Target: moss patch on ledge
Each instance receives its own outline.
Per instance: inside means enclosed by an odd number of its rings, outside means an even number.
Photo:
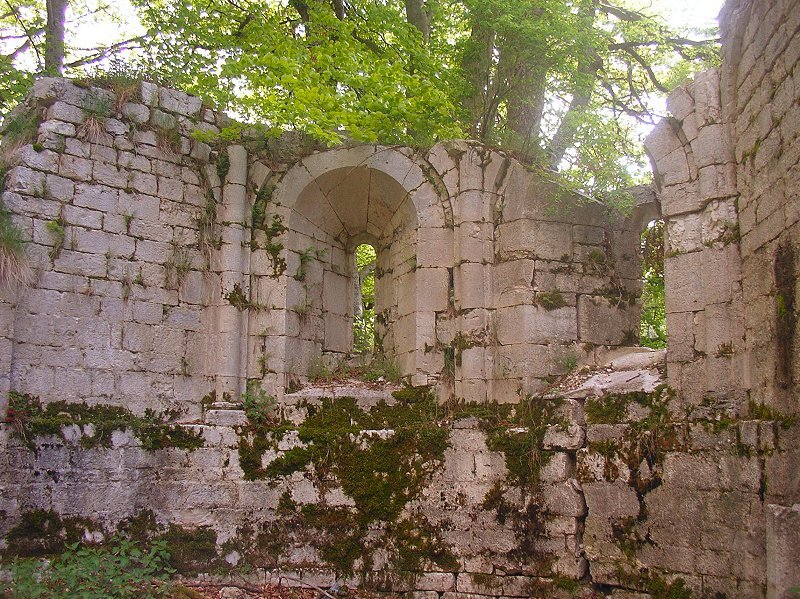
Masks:
[[[167,553],[168,564],[180,574],[192,576],[202,572],[226,571],[225,564],[217,550],[217,536],[215,531],[206,527],[185,527],[172,523],[160,525],[152,511],[144,510],[119,522],[115,528],[109,529],[90,518],[60,515],[52,511],[36,509],[22,513],[18,523],[5,535],[6,547],[2,553],[3,558],[52,558],[60,555],[70,547],[84,546],[111,547],[122,538],[144,545],[163,543]]]
[[[308,406],[308,418],[296,429],[302,445],[287,451],[263,468],[262,456],[268,449],[276,447],[277,442],[292,426],[285,421],[262,427],[251,425],[243,429],[239,447],[240,463],[248,480],[274,479],[313,468],[315,476],[323,480],[332,476],[340,481],[343,491],[354,500],[361,519],[365,524],[377,521],[391,521],[399,515],[406,503],[416,496],[443,459],[448,442],[448,431],[436,417],[437,405],[428,389],[421,393],[398,392],[396,405],[379,404],[368,411],[361,410],[353,398],[325,399],[321,406]]]
[[[281,500],[276,521],[287,534],[278,547],[270,543],[265,556],[264,537],[253,531],[241,531],[245,557],[266,558],[273,564],[291,542],[312,545],[324,561],[340,573],[352,574],[359,563],[367,570],[374,551],[380,547],[389,552],[395,571],[422,570],[427,563],[456,570],[457,564],[437,529],[420,514],[412,515],[405,513],[408,504],[418,497],[444,459],[449,433],[433,395],[428,387],[396,391],[394,405],[382,402],[368,410],[361,409],[354,398],[324,399],[321,405],[307,405],[308,415],[305,421],[296,427],[285,421],[251,423],[241,430],[239,449],[240,464],[248,480],[275,480],[304,471],[323,492],[332,486],[338,486],[353,502],[353,506],[330,506],[324,501],[299,507],[287,496]],[[266,451],[277,449],[278,441],[290,430],[296,430],[299,445],[286,451],[264,467],[262,459]]]
[[[9,395],[9,403],[6,422],[10,424],[14,436],[19,439],[32,451],[36,451],[36,438],[43,436],[56,436],[66,441],[65,427],[76,425],[81,429],[80,446],[86,449],[111,446],[112,431],[125,430],[132,432],[141,442],[144,449],[152,451],[167,448],[178,448],[191,451],[204,445],[202,434],[168,422],[172,414],[155,412],[147,410],[144,415],[139,416],[120,406],[98,405],[60,401],[44,405],[34,397],[12,391]]]

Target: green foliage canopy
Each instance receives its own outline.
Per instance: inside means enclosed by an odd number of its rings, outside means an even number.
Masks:
[[[248,123],[261,123],[271,134],[295,128],[333,146],[344,139],[425,147],[441,139],[468,137],[502,148],[546,172],[558,172],[562,182],[611,202],[616,191],[633,184],[635,171],[645,172],[637,122],[653,122],[654,98],[718,59],[714,32],[675,32],[644,7],[644,0],[210,0],[133,0],[147,34],[102,47],[79,50],[75,32],[76,15],[111,12],[100,0],[70,0],[64,73],[73,75],[110,56],[121,56],[154,79],[196,94]],[[34,74],[45,71],[41,59],[48,25],[44,0],[6,0],[9,10],[0,12],[0,80],[4,89],[0,110],[4,114],[30,84]],[[138,53],[123,53],[137,45]]]

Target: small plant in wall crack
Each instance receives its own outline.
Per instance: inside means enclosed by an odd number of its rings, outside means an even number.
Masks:
[[[121,284],[122,288],[121,293],[123,301],[127,301],[130,297],[132,289],[132,282],[131,278],[129,274],[126,270],[121,280]]]
[[[21,231],[12,220],[11,215],[0,200],[0,285],[9,284],[28,284],[31,273],[25,252],[25,244]]]
[[[126,231],[126,233],[130,233],[130,227],[132,222],[134,218],[134,214],[130,213],[125,213],[121,216],[123,216],[123,220]]]
[[[175,289],[179,289],[183,282],[192,265],[190,252],[188,247],[184,245],[178,240],[174,238],[170,243],[170,252],[165,265],[165,283],[168,288]]]
[[[310,247],[298,253],[299,265],[294,278],[299,281],[304,281],[306,277],[308,265],[314,260],[318,260],[322,258],[327,250]]]
[[[65,222],[61,216],[57,220],[50,221],[46,224],[46,228],[53,238],[53,245],[48,255],[51,260],[55,260],[60,254],[63,248],[66,234],[65,227]]]
[[[248,382],[246,391],[241,397],[242,407],[246,415],[249,422],[252,426],[261,428],[274,424],[276,417],[276,403],[275,399],[266,393],[266,392],[257,381],[252,380]]]
[[[84,122],[77,128],[77,137],[92,142],[98,141],[104,133],[105,125],[105,119],[111,116],[112,108],[111,103],[109,98],[104,96],[96,96],[91,98],[84,110],[86,116]]]
[[[224,297],[227,302],[238,310],[242,311],[247,310],[259,310],[264,308],[264,306],[251,300],[245,293],[240,284],[236,283],[231,290],[224,293]]]
[[[314,307],[313,303],[307,295],[301,302],[294,306],[293,310],[297,313],[301,321],[302,322],[306,320],[311,314]]]

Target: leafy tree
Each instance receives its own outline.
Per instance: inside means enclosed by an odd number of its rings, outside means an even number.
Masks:
[[[110,44],[87,47],[77,35],[77,28],[96,21],[119,21],[121,17],[112,5],[101,0],[5,0],[0,0],[0,91],[0,116],[4,115],[20,101],[37,75],[79,75],[85,73],[86,69],[106,59],[136,46],[140,38],[133,36]]]
[[[0,112],[9,110],[37,73],[62,72],[70,75],[143,42],[145,54],[137,59],[161,80],[201,96],[251,123],[262,123],[270,134],[294,127],[332,145],[344,139],[425,146],[444,138],[471,137],[508,150],[545,172],[559,172],[562,181],[608,201],[633,182],[630,173],[643,166],[643,152],[636,138],[636,123],[653,121],[652,98],[716,59],[717,45],[711,31],[699,41],[672,31],[661,20],[633,4],[644,0],[221,0],[133,0],[149,33],[104,47],[78,50],[70,24],[113,10],[95,0],[63,0],[0,0],[8,9],[0,12],[0,79],[8,91],[0,100]]]
[[[375,281],[376,253],[374,247],[368,244],[361,244],[356,249],[354,258],[356,277],[354,277],[354,316],[353,320],[354,342],[354,352],[359,353],[365,353],[373,350],[375,342]]]
[[[468,136],[511,150],[528,163],[549,171],[560,171],[564,181],[609,199],[614,191],[632,184],[631,164],[642,164],[643,154],[635,138],[635,123],[653,121],[651,95],[664,93],[678,79],[716,60],[716,42],[712,37],[699,42],[670,31],[660,19],[633,8],[603,0],[296,0],[266,4],[252,0],[136,0],[149,29],[148,62],[157,66],[164,78],[236,111],[249,121],[266,123],[270,129],[297,128],[333,145],[346,136],[357,140],[426,145],[438,139]]]

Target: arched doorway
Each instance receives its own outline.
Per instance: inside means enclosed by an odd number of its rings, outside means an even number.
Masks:
[[[398,150],[368,146],[328,151],[308,157],[287,172],[272,197],[275,210],[281,212],[287,228],[284,244],[286,267],[284,275],[286,289],[283,307],[286,316],[284,359],[285,383],[306,381],[314,361],[326,360],[330,363],[347,358],[354,351],[354,314],[353,287],[357,274],[354,256],[358,246],[365,243],[374,247],[376,255],[374,274],[375,347],[396,363],[402,377],[412,377],[416,370],[416,353],[423,345],[418,339],[419,321],[416,252],[420,210],[442,210],[436,192],[417,164]]]

